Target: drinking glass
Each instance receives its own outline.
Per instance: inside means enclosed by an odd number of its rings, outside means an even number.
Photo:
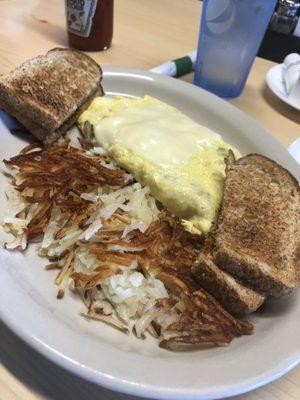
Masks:
[[[242,91],[254,60],[259,48],[276,5],[276,0],[203,0],[201,23],[198,45],[197,58],[195,66],[195,74],[194,83],[199,86],[224,98],[233,98],[239,96]]]

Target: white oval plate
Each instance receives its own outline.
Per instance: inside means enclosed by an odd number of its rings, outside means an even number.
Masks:
[[[291,144],[288,149],[289,152],[296,161],[300,164],[300,138],[298,138],[292,143]]]
[[[248,391],[276,379],[296,365],[300,359],[300,298],[299,293],[284,301],[277,301],[264,307],[262,311],[250,318],[255,326],[255,335],[237,339],[228,347],[177,353],[160,349],[154,339],[139,340],[132,336],[127,336],[99,322],[80,318],[81,300],[71,293],[67,294],[63,300],[57,301],[53,272],[43,270],[45,261],[36,256],[32,248],[23,254],[0,251],[1,276],[0,281],[0,317],[9,327],[34,348],[56,363],[86,379],[111,389],[131,394],[159,399],[217,399]],[[133,97],[148,94],[155,96],[177,107],[200,123],[204,124],[222,134],[224,139],[236,146],[242,153],[257,152],[269,156],[289,169],[300,180],[299,166],[281,145],[253,120],[228,103],[209,93],[184,82],[147,72],[110,67],[104,69],[104,88],[108,94],[120,94]],[[12,135],[6,127],[9,122],[3,113],[0,125],[1,149],[1,158],[13,156],[24,144],[24,140]],[[0,204],[3,211],[5,205],[5,197],[2,190]],[[7,184],[7,178],[1,175],[1,188]],[[1,229],[0,240],[4,240],[5,236]]]
[[[285,90],[282,75],[282,69],[284,68],[284,64],[278,64],[280,65],[276,65],[270,69],[267,73],[266,77],[266,81],[268,86],[273,93],[283,101],[298,110],[300,110],[300,103],[292,100],[287,96]]]

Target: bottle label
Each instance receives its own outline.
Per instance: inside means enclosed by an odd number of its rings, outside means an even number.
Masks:
[[[66,0],[66,11],[67,27],[68,31],[77,35],[84,37],[89,37],[91,29],[94,15],[96,10],[97,4],[99,0]]]

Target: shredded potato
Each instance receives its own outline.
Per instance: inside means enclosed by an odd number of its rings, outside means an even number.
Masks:
[[[12,177],[13,185],[7,189],[8,204],[7,212],[2,221],[4,228],[14,236],[14,241],[5,245],[7,249],[24,251],[29,243],[37,242],[38,254],[49,259],[51,263],[45,269],[58,269],[55,282],[58,287],[58,298],[63,298],[67,286],[80,294],[86,307],[81,313],[86,317],[100,320],[114,326],[124,332],[134,331],[139,338],[144,338],[146,332],[158,337],[164,347],[172,348],[178,344],[217,343],[229,343],[234,336],[252,332],[251,326],[230,316],[198,286],[191,274],[191,268],[197,257],[201,247],[199,237],[187,232],[182,228],[181,221],[170,215],[165,209],[159,210],[147,187],[143,187],[109,158],[105,152],[98,148],[93,151],[71,146],[70,142],[66,141],[45,150],[37,150],[33,147],[26,148],[17,156],[4,162]]]

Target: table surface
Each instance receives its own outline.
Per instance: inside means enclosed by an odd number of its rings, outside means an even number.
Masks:
[[[179,57],[194,49],[197,43],[198,29],[201,6],[199,0],[116,0],[115,5],[115,27],[113,45],[108,51],[89,54],[102,65],[106,64],[145,69],[149,69],[167,60]],[[101,389],[74,376],[49,362],[31,349],[19,339],[0,321],[0,400],[26,400],[49,399],[61,400],[76,399],[95,400],[93,399],[122,400],[133,398]],[[0,73],[5,73],[26,60],[57,46],[67,46],[63,4],[63,0],[0,0]],[[300,135],[300,113],[272,95],[265,84],[265,74],[275,64],[257,57],[242,95],[231,102],[254,118],[280,141],[286,147]],[[300,366],[285,376],[271,384],[247,394],[235,398],[242,400],[285,400],[300,399]],[[190,82],[193,74],[181,78]]]

